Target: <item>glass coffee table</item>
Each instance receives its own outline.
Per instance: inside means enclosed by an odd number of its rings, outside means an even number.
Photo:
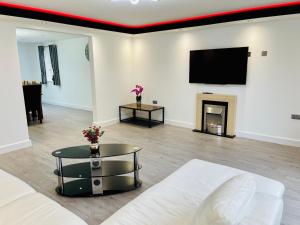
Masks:
[[[100,147],[100,154],[91,154],[89,145],[71,147],[58,150],[52,152],[52,156],[56,157],[57,168],[53,173],[58,176],[58,186],[55,191],[62,196],[75,197],[79,197],[100,196],[119,193],[134,190],[140,187],[142,183],[139,177],[139,171],[142,167],[139,163],[139,153],[142,149],[141,147],[125,144],[102,144]],[[86,160],[83,162],[78,162],[71,164],[63,165],[63,159]],[[132,160],[114,160],[119,156],[124,156],[127,155],[132,155]],[[73,180],[65,182],[66,178]]]

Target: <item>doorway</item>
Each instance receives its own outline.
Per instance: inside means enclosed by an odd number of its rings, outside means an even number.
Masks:
[[[24,29],[16,29],[18,53],[19,53],[20,68],[23,86],[23,90],[33,89],[37,86],[40,86],[40,92],[34,92],[37,96],[33,96],[33,93],[29,92],[29,94],[24,92],[24,98],[30,137],[33,141],[37,135],[38,136],[42,129],[45,134],[47,129],[57,129],[58,133],[62,124],[68,124],[65,129],[81,130],[86,126],[90,126],[93,121],[93,101],[92,78],[92,73],[89,50],[89,37],[84,35],[72,34],[42,30]],[[40,103],[42,110],[40,111],[31,106],[39,94],[40,98]],[[52,49],[55,48],[54,54]]]

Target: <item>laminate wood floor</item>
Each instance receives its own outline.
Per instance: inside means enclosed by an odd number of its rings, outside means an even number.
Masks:
[[[30,137],[33,143],[33,147],[27,149],[0,155],[0,168],[22,179],[40,192],[53,199],[82,218],[90,225],[98,225],[121,207],[144,191],[170,174],[189,160],[196,158],[233,167],[252,172],[281,181],[287,188],[284,199],[285,205],[283,220],[283,225],[300,225],[300,148],[291,147],[239,138],[230,139],[196,133],[188,129],[165,125],[156,127],[151,129],[123,124],[119,124],[104,128],[106,132],[102,139],[102,143],[126,143],[135,144],[143,147],[140,157],[143,168],[141,172],[141,178],[143,182],[142,188],[131,192],[110,196],[94,198],[69,198],[58,196],[54,190],[57,184],[57,179],[53,172],[55,168],[55,159],[51,156],[51,152],[62,147],[87,144],[81,134],[82,129],[90,125],[93,116],[90,112],[54,106],[45,105],[44,109],[46,118],[43,124],[37,124],[29,127]]]

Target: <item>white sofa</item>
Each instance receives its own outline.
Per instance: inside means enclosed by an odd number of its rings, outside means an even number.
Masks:
[[[161,182],[155,185],[146,191],[134,200],[130,202],[101,224],[102,225],[189,225],[201,202],[220,185],[234,176],[248,172],[199,160],[192,160]],[[283,209],[283,200],[284,186],[278,182],[258,175],[252,174],[256,182],[256,192],[253,198],[250,202],[240,225],[280,225]]]
[[[52,200],[37,192],[28,185],[19,179],[1,170],[0,171],[0,225],[71,225],[87,225],[85,222],[75,215]]]

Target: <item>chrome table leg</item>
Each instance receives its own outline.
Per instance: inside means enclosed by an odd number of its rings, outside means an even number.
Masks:
[[[58,157],[56,157],[56,164],[58,172],[58,186],[60,190],[61,194],[63,194],[64,190],[64,185],[63,172],[62,159]]]

